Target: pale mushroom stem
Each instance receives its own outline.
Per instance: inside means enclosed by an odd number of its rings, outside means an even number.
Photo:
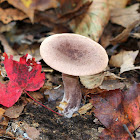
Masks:
[[[61,101],[59,106],[60,108],[59,112],[64,115],[64,116],[68,118],[72,117],[72,116],[74,112],[78,111],[81,101],[82,93],[81,95],[81,90],[80,86],[79,79],[77,76],[73,76],[65,74],[62,74],[62,76],[64,87],[64,95],[62,101]]]

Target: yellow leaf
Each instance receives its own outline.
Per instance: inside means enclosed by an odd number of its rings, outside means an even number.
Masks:
[[[21,0],[25,7],[29,8],[32,2],[32,0]]]

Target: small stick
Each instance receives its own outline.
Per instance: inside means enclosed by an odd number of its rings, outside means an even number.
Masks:
[[[128,128],[124,123],[123,125],[124,129],[127,131],[130,136],[132,140],[136,140],[135,139],[130,132]]]

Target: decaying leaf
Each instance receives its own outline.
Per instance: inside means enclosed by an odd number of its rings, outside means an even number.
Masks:
[[[93,0],[93,1],[86,13],[79,16],[74,19],[70,22],[70,26],[71,28],[75,33],[83,35],[89,37],[98,42],[99,39],[102,33],[105,26],[108,22],[109,18],[109,10],[107,0]]]
[[[100,89],[108,90],[106,91],[118,89],[122,89],[126,86],[125,83],[121,82],[118,80],[113,80],[107,79],[109,80],[104,80],[100,86],[99,85]]]
[[[6,25],[1,22],[0,23],[0,33],[7,32],[11,30],[16,24],[15,22],[10,22],[12,23],[6,24]]]
[[[124,27],[127,27],[134,22],[140,19],[140,13],[139,15],[138,11],[140,4],[136,3],[138,4],[135,4],[129,7],[122,9],[116,9],[112,10],[111,15],[111,22],[114,23],[118,24]]]
[[[118,89],[119,90],[111,90],[106,92],[106,91],[100,94],[96,95],[91,95],[92,98],[91,101],[92,102],[94,107],[95,107],[94,111],[95,115],[106,128],[102,133],[101,136],[102,139],[112,139],[127,140],[129,136],[128,132],[124,129],[123,125],[125,124],[128,128],[131,133],[137,128],[140,126],[140,84],[134,84],[129,90],[124,92]]]
[[[23,110],[25,105],[27,104],[23,104],[21,105],[16,105],[9,108],[5,111],[4,115],[10,118],[18,118]]]
[[[2,133],[6,131],[6,128],[8,124],[9,119],[4,116],[4,114],[6,110],[2,108],[0,108],[0,126],[3,126],[5,129],[4,128]],[[1,135],[1,131],[2,127],[0,127],[0,133]]]
[[[109,6],[110,11],[111,10],[120,8],[118,9],[122,8],[126,8],[125,7],[127,4],[129,0],[108,0]]]
[[[2,115],[4,114],[5,110],[6,109],[0,108],[0,122],[2,118]]]
[[[107,71],[103,72],[102,72],[98,74],[87,76],[80,76],[80,80],[83,85],[87,88],[89,89],[93,89],[100,86],[104,80],[105,78],[107,80],[114,79],[112,80],[117,79],[124,79],[120,77],[115,75],[115,74],[108,71],[106,72]]]
[[[100,73],[98,74],[87,76],[80,76],[80,80],[81,82],[86,88],[91,89],[95,88],[101,85],[103,81],[105,76],[104,73]]]
[[[88,103],[83,106],[78,110],[78,114],[73,114],[73,118],[74,117],[80,114],[80,115],[85,114],[88,110],[92,109],[93,106],[92,103]]]
[[[120,68],[120,73],[124,73],[122,72],[138,69],[140,69],[140,66],[134,66],[135,59],[137,56],[139,52],[140,51],[121,51],[119,54],[115,55],[112,56],[109,63],[110,65],[116,67],[120,67],[121,69]]]
[[[135,21],[131,24],[126,27],[127,28],[123,30],[123,32],[118,35],[114,38],[110,40],[110,43],[114,45],[121,43],[126,41],[130,35],[131,30],[136,27],[136,26],[140,24],[140,20],[137,20]]]
[[[9,3],[15,7],[19,9],[28,15],[28,16],[31,20],[33,23],[34,18],[34,14],[35,10],[43,11],[50,8],[56,8],[58,3],[57,0],[52,0],[54,1],[50,0],[13,0],[15,1],[11,0],[7,0],[8,2]]]
[[[131,33],[130,36],[134,38],[140,39],[140,33]]]
[[[25,122],[24,126],[27,134],[29,138],[34,139],[32,140],[37,139],[38,139],[40,134],[40,131],[35,128],[36,127],[31,127],[27,124]]]
[[[21,11],[20,10],[11,8],[5,9],[0,8],[0,18],[1,16],[0,21],[1,21],[5,24],[7,24],[14,20],[22,20],[28,17],[27,16],[26,14],[25,14]]]

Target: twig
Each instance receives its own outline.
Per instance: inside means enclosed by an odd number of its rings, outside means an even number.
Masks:
[[[123,126],[126,131],[127,131],[132,140],[136,140],[135,139],[130,132],[128,128],[124,123]]]

